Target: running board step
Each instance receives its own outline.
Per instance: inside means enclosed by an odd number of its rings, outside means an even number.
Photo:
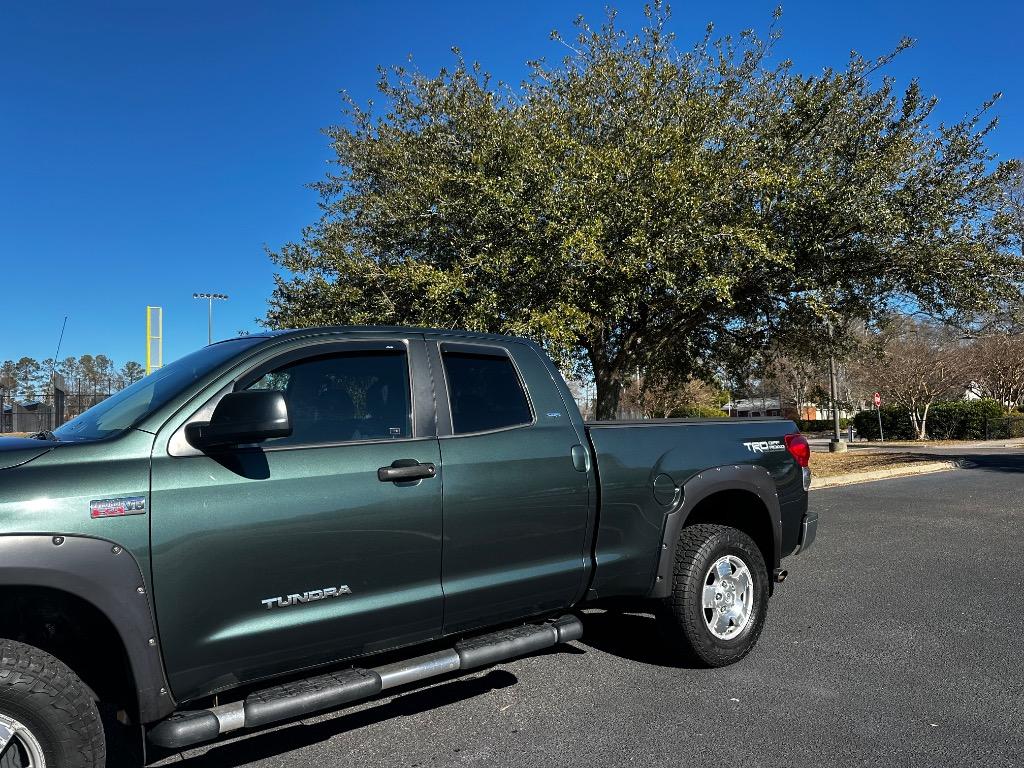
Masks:
[[[582,637],[582,624],[576,616],[567,615],[539,625],[523,625],[459,641],[453,648],[367,670],[355,668],[320,675],[255,691],[241,701],[200,710],[178,712],[153,726],[148,733],[148,740],[155,745],[169,749],[179,749],[212,740],[225,733],[244,728],[257,728],[373,697],[385,690],[453,672],[475,670],[512,658],[525,655]]]

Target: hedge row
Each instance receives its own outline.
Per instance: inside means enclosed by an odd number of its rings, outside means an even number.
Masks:
[[[936,403],[929,409],[926,425],[927,434],[932,439],[985,439],[985,419],[1000,419],[1005,416],[1003,407],[997,401],[982,399],[970,401],[947,401]],[[882,424],[886,440],[911,440],[917,437],[908,411],[897,406],[886,406],[881,409]],[[858,436],[874,440],[879,439],[878,418],[875,410],[857,413],[853,419]]]
[[[807,420],[795,419],[794,421],[801,432],[817,432],[830,431],[834,429],[834,423],[832,419],[812,420]],[[840,429],[846,429],[850,421],[848,418],[840,418]]]
[[[722,418],[728,415],[722,409],[701,405],[689,405],[674,409],[667,414],[668,418]]]

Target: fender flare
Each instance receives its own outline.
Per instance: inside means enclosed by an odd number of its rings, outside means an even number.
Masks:
[[[770,521],[773,543],[772,562],[768,563],[769,571],[779,567],[781,560],[781,511],[776,485],[768,470],[757,464],[719,466],[704,470],[687,480],[680,488],[681,500],[666,516],[656,575],[649,596],[655,598],[667,598],[671,592],[675,552],[680,532],[687,519],[699,503],[715,493],[740,490],[752,493],[763,503]]]
[[[122,641],[133,676],[141,722],[151,722],[169,715],[176,706],[165,675],[157,632],[148,593],[138,563],[129,551],[109,540],[84,536],[55,534],[39,535],[12,534],[0,536],[0,586],[47,587],[73,595],[90,604],[109,620]]]

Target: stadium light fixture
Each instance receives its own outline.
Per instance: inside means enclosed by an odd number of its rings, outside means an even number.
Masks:
[[[212,335],[213,313],[212,307],[214,300],[228,300],[230,296],[220,293],[207,293],[193,293],[193,299],[208,300],[208,344],[212,344]]]

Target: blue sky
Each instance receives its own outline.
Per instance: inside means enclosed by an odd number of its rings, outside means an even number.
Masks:
[[[605,3],[563,2],[178,2],[0,2],[0,359],[52,356],[64,315],[70,316],[61,354],[105,353],[119,362],[144,358],[144,306],[164,306],[166,362],[206,343],[206,305],[191,299],[193,291],[227,292],[232,299],[215,307],[215,337],[255,328],[272,287],[273,267],[262,250],[295,238],[317,215],[317,196],[304,185],[323,176],[330,154],[320,128],[339,121],[339,90],[346,89],[361,101],[373,96],[377,64],[404,63],[409,55],[427,73],[449,63],[452,44],[504,81],[519,82],[526,73],[525,60],[539,56],[560,57],[565,50],[547,40],[551,28],[568,32],[577,13],[599,21]],[[995,2],[831,2],[796,0],[784,4],[782,52],[805,72],[844,66],[851,48],[872,56],[887,51],[905,34],[919,42],[891,68],[901,84],[917,75],[925,92],[940,96],[939,117],[955,121],[997,90],[1005,94],[996,111],[1003,122],[990,143],[1003,157],[1024,156],[1024,64],[1020,58],[1024,5],[1015,0]],[[684,43],[697,38],[710,20],[723,32],[768,25],[775,2],[676,2],[673,7],[676,30]],[[642,3],[619,2],[622,25],[639,25]]]

